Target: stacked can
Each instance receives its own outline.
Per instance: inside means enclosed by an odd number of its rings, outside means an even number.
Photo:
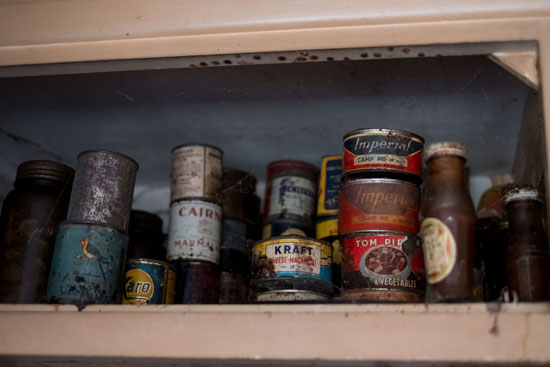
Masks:
[[[120,293],[124,266],[128,242],[128,226],[138,164],[132,159],[119,153],[104,151],[86,151],[79,154],[77,161],[77,167],[66,222],[58,230],[48,283],[47,295],[50,302],[59,303],[70,303],[82,305],[93,304],[120,303]]]
[[[254,300],[258,302],[306,302],[329,298],[334,289],[332,285],[332,244],[309,237],[313,236],[318,172],[317,167],[298,161],[277,161],[269,164],[267,170],[263,239],[254,244],[252,250],[252,275],[251,286]]]
[[[423,254],[417,236],[419,229],[420,188],[424,138],[415,134],[403,131],[384,129],[359,129],[346,134],[344,139],[343,175],[339,196],[339,217],[338,230],[342,248],[342,299],[374,301],[407,302],[417,302],[423,300],[425,285]]]
[[[131,212],[129,228],[129,240],[127,261],[124,279],[123,304],[170,304],[174,302],[176,276],[173,265],[163,261],[165,259],[164,238],[162,231],[162,219],[153,213],[135,210]]]
[[[325,156],[322,159],[318,190],[316,229],[316,238],[331,243],[333,247],[333,265],[332,278],[333,284],[337,287],[341,287],[341,256],[338,232],[339,190],[342,173],[342,156]]]
[[[267,166],[266,190],[263,223],[263,233],[262,238],[266,239],[282,235],[298,235],[312,237],[314,233],[314,224],[317,183],[319,168],[305,162],[289,160],[273,161]]]
[[[250,266],[249,244],[259,239],[260,209],[260,198],[255,194],[256,178],[249,173],[238,169],[224,168],[223,173],[223,185],[222,200],[223,214],[220,271],[220,292],[219,299],[220,303],[245,303],[248,298]]]
[[[176,288],[175,303],[218,303],[219,281],[219,271],[222,213],[221,204],[223,151],[217,147],[201,144],[188,144],[175,147],[172,152],[170,222],[167,246],[167,260],[176,267]]]

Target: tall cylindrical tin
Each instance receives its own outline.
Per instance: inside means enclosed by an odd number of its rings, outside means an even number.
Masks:
[[[124,280],[123,299],[123,304],[136,304],[140,305],[149,304],[174,304],[176,276],[175,269],[171,264],[161,261],[146,259],[131,259],[127,262]]]
[[[171,202],[178,201],[184,199],[199,198],[216,202],[220,201],[220,196],[222,189],[222,181],[223,151],[217,147],[204,144],[185,144],[175,147],[172,151],[171,190]]]
[[[266,223],[263,228],[262,235],[262,239],[266,239],[279,236],[288,235],[296,235],[306,237],[313,237],[313,226],[310,224],[306,224],[290,220],[274,220]]]
[[[47,294],[49,302],[58,303],[79,304],[77,305],[120,303],[120,292],[122,288],[122,279],[128,239],[127,235],[108,227],[102,226],[74,224],[65,224],[60,227],[57,236],[48,283]]]
[[[218,265],[205,262],[180,260],[173,263],[176,269],[176,287],[175,304],[217,304],[219,297],[219,280],[220,278]]]
[[[406,233],[383,231],[378,232],[370,232],[356,233],[344,237],[342,247],[342,286],[341,299],[358,299],[378,301],[418,302],[423,299],[425,287],[424,265],[423,254],[420,242],[416,236]]]
[[[322,158],[321,170],[318,189],[317,214],[318,217],[327,216],[337,216],[339,207],[338,203],[339,195],[339,190],[342,173],[342,156],[326,156]]]
[[[180,200],[172,203],[170,207],[170,223],[167,247],[167,260],[172,261],[178,260],[205,261],[219,265],[222,216],[222,210],[220,206],[210,202],[198,200]]]
[[[394,231],[404,232],[416,235],[419,230],[419,221],[418,217],[420,202],[420,190],[417,185],[404,181],[392,179],[378,178],[374,179],[362,179],[344,180],[340,188],[340,195],[339,234],[344,235],[356,232],[371,230]]]
[[[343,168],[344,175],[355,173],[383,174],[383,178],[393,174],[419,184],[422,180],[422,156],[424,139],[416,134],[404,131],[388,129],[358,129],[348,133],[343,137],[344,145]]]
[[[220,269],[220,303],[243,303],[247,300],[248,294],[248,282],[250,269],[249,262],[249,243],[255,242],[254,233],[249,224],[245,222],[235,219],[223,218]]]
[[[318,220],[316,226],[316,238],[329,243],[332,244],[333,249],[332,270],[332,282],[337,287],[341,287],[341,252],[338,231],[338,216],[331,216],[333,217],[328,217]]]
[[[274,189],[279,191],[284,175],[292,177],[295,176],[299,177],[300,186],[303,186],[307,190],[315,192],[314,188],[316,187],[319,172],[318,168],[310,164],[304,162],[291,160],[282,160],[269,163],[267,167],[266,187],[264,205],[264,223],[266,223],[271,214],[271,219],[276,219],[279,217],[272,214],[277,211],[271,209],[271,200],[273,188],[273,180],[276,175],[280,177],[278,184]],[[311,202],[307,198],[303,198],[305,202]],[[315,196],[312,201],[315,202]]]
[[[47,281],[58,226],[66,217],[74,172],[72,168],[56,162],[37,160],[22,163],[18,168],[13,190],[4,199],[0,221],[0,303],[36,303],[45,301]]]
[[[165,249],[163,245],[164,240],[164,236],[162,232],[162,219],[158,216],[152,213],[138,210],[133,210],[131,213],[129,227],[129,242],[128,246],[127,259],[135,259],[139,258],[159,260],[161,261],[166,258]]]
[[[260,213],[260,198],[255,194],[256,182],[256,178],[249,173],[241,170],[229,168],[223,168],[223,184],[222,201],[223,215],[227,218],[231,218],[246,222],[252,225],[258,226],[261,222]]]
[[[77,160],[77,168],[68,211],[67,222],[74,224],[86,224],[107,226],[123,233],[127,233],[138,165],[134,160],[122,154],[114,152],[97,150],[89,150],[79,154]]]
[[[280,285],[279,289],[296,289],[293,287],[289,288],[283,283],[302,283],[304,290],[320,290],[324,293],[332,293],[332,246],[328,243],[310,238],[306,238],[298,236],[282,236],[256,242],[252,248],[252,276],[256,290],[260,291],[264,287],[275,291],[265,284],[270,283]]]

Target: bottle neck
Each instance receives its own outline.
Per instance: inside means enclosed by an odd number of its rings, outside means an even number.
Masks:
[[[427,169],[428,177],[431,182],[443,181],[454,182],[462,187],[465,187],[466,180],[465,173],[465,159],[457,156],[441,156],[430,159],[427,164]]]

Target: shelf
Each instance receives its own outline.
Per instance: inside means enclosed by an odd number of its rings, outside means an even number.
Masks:
[[[477,364],[484,363],[497,364],[514,363],[523,365],[550,363],[549,335],[550,325],[550,303],[538,304],[387,305],[209,305],[193,306],[185,305],[147,306],[105,305],[89,306],[79,312],[75,306],[37,305],[0,305],[0,363],[13,363],[17,366],[46,366],[87,365],[100,361],[108,365],[169,366],[178,361],[179,365],[234,366],[312,365],[327,366],[347,364],[357,366],[402,364],[447,366],[456,363]]]

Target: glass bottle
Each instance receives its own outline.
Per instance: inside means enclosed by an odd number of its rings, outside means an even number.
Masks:
[[[430,145],[426,150],[427,170],[427,182],[421,206],[421,215],[422,221],[420,235],[422,240],[425,260],[427,284],[426,302],[459,302],[472,300],[475,228],[476,217],[472,200],[466,186],[465,174],[466,152],[464,145],[454,142],[441,142]]]
[[[544,301],[549,299],[549,251],[542,220],[543,216],[542,210],[543,206],[536,189],[529,187],[512,189],[506,193],[503,199],[507,212],[509,224],[508,242],[507,263],[508,289],[519,301],[528,302]]]
[[[44,302],[51,259],[58,226],[66,218],[74,173],[73,169],[65,165],[55,162],[40,160],[35,160],[22,163],[18,168],[13,190],[5,197],[0,218],[0,303],[31,303]]]

